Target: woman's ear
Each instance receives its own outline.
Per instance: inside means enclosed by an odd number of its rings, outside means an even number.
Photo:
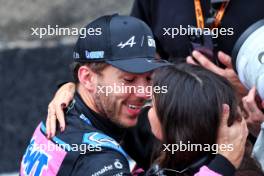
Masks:
[[[78,76],[80,84],[84,86],[84,87],[90,91],[92,91],[92,92],[96,90],[96,86],[97,74],[91,70],[88,66],[83,65],[83,66],[80,67],[78,71]]]

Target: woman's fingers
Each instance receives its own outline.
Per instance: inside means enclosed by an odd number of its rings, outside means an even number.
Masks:
[[[46,122],[46,129],[47,137],[50,138],[54,136],[56,131],[56,115],[55,108],[53,102],[51,102],[48,107],[48,116]]]
[[[55,109],[56,113],[56,116],[59,122],[61,132],[62,131],[64,131],[65,127],[65,122],[63,109],[64,109],[63,105],[61,105],[57,104]],[[56,121],[54,122],[56,123]],[[56,126],[56,124],[54,125]]]
[[[220,123],[221,125],[219,126],[226,126],[227,127],[228,126],[228,122],[230,111],[229,105],[225,104],[222,105],[223,112],[221,116]]]
[[[49,139],[51,135],[50,132],[50,124],[49,111],[46,119],[46,134]]]
[[[259,123],[264,121],[264,115],[261,111],[257,105],[256,100],[255,102],[256,93],[256,89],[254,86],[249,92],[247,96],[243,97],[242,100],[243,106],[246,111],[246,112],[248,115],[247,123]]]
[[[218,58],[222,64],[226,66],[228,68],[233,68],[232,63],[232,58],[228,55],[221,51],[219,51],[218,54]]]
[[[186,62],[189,64],[198,65],[193,59],[191,56],[189,56],[186,58]]]
[[[55,136],[56,130],[56,124],[57,120],[58,120],[61,132],[65,130],[65,124],[64,109],[69,105],[72,100],[76,89],[75,84],[70,82],[63,85],[60,88],[56,93],[53,99],[50,103],[48,107],[48,114],[46,122],[46,127],[47,135],[49,138]]]

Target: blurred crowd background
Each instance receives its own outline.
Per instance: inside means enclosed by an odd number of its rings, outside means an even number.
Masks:
[[[124,1],[118,0],[58,0],[54,1],[50,0],[42,1],[44,0],[0,0],[0,98],[0,174],[1,176],[13,173],[17,175],[21,158],[24,151],[37,124],[46,118],[48,104],[56,90],[58,84],[71,79],[71,75],[69,70],[69,66],[72,60],[72,52],[74,43],[76,42],[77,36],[46,36],[40,40],[38,36],[31,36],[32,31],[31,28],[43,27],[59,25],[59,27],[79,28],[83,27],[93,19],[102,15],[115,13],[124,14],[129,14],[132,6],[133,0],[128,0]]]

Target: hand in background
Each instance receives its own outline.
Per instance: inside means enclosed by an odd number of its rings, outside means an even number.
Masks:
[[[248,92],[246,88],[244,86],[240,81],[238,77],[233,68],[232,64],[231,57],[223,52],[222,51],[218,52],[218,60],[227,68],[222,68],[216,65],[206,57],[204,55],[197,51],[193,51],[192,56],[194,57],[188,56],[186,59],[187,63],[192,64],[199,65],[219,75],[224,77],[229,80],[236,90],[240,98],[244,97]],[[197,62],[194,61],[196,60]]]

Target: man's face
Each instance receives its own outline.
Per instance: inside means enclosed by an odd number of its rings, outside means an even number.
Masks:
[[[136,125],[137,121],[137,117],[140,111],[146,100],[150,98],[150,95],[145,92],[147,91],[142,92],[142,88],[146,89],[146,86],[150,86],[151,80],[151,73],[137,74],[133,74],[125,72],[111,66],[107,66],[101,73],[101,75],[97,75],[97,91],[93,96],[95,103],[95,105],[99,113],[107,117],[112,121],[121,126],[126,128],[131,127]]]

